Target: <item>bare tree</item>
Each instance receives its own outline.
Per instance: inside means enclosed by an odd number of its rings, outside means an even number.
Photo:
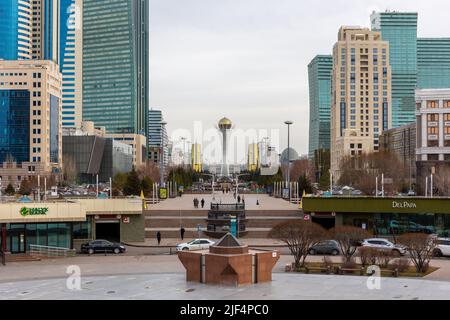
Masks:
[[[72,156],[68,155],[64,155],[63,160],[64,165],[63,170],[63,172],[64,180],[69,183],[75,183],[77,179],[78,174],[75,161]]]
[[[416,268],[416,273],[423,273],[427,271],[432,255],[434,249],[436,245],[436,239],[429,235],[422,233],[408,233],[400,236],[398,240],[401,244],[405,246],[407,250],[411,257],[411,259]]]
[[[314,166],[312,162],[307,158],[303,158],[292,162],[290,172],[290,177],[291,181],[298,181],[301,175],[302,176],[306,176],[310,181],[314,181],[315,177],[314,176]]]
[[[434,194],[441,196],[449,196],[450,194],[450,166],[446,165],[442,166],[438,166],[436,169],[436,174],[433,176],[434,180],[433,184],[434,186],[433,190]]]
[[[153,161],[147,160],[144,164],[135,169],[138,174],[140,180],[144,179],[144,177],[148,177],[153,181],[159,181],[160,177],[160,173],[159,166],[155,163]]]
[[[308,221],[296,220],[295,222],[287,221],[274,226],[269,233],[269,238],[273,238],[278,239],[286,243],[291,253],[294,257],[296,270],[297,269],[304,266],[305,260],[309,253],[309,250],[312,245],[317,242],[324,239],[326,235],[326,231],[319,225]]]
[[[379,178],[383,173],[386,181],[390,181],[393,183],[385,183],[385,193],[395,193],[405,189],[409,178],[409,174],[407,169],[397,155],[389,152],[377,152],[353,156],[347,156],[343,158],[340,164],[340,168],[341,174],[338,183],[342,185],[347,185],[352,186],[360,190],[366,194],[371,194],[375,191],[376,179],[377,175]]]
[[[343,256],[346,262],[350,262],[352,258],[357,250],[360,242],[365,239],[370,235],[367,230],[358,227],[352,226],[337,226],[329,231],[333,239],[339,243]]]

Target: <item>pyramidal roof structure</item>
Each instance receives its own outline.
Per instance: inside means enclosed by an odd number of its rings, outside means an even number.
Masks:
[[[219,240],[217,242],[214,246],[219,247],[242,247],[242,244],[238,241],[236,237],[230,233],[228,233]]]

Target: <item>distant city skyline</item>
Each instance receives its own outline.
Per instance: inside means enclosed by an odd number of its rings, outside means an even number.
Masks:
[[[161,107],[166,116],[169,137],[178,128],[192,128],[195,120],[212,127],[221,116],[227,116],[244,130],[276,129],[280,132],[280,146],[283,150],[287,145],[287,131],[284,120],[292,120],[294,124],[291,129],[291,145],[301,154],[308,154],[309,105],[307,64],[318,54],[330,54],[340,27],[348,24],[370,28],[370,16],[373,11],[393,10],[419,13],[418,37],[450,37],[450,30],[443,27],[450,9],[450,3],[443,1],[373,1],[369,3],[355,0],[312,3],[299,2],[294,0],[272,1],[245,0],[239,2],[227,0],[193,0],[188,2],[177,0],[153,0],[150,5],[150,31],[151,107]]]

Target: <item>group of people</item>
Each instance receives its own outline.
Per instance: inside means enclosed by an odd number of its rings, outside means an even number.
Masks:
[[[160,245],[162,238],[161,232],[159,230],[156,235],[157,240],[158,244],[159,245]],[[181,239],[184,240],[184,236],[186,231],[184,227],[182,226],[181,225],[180,231]],[[0,249],[0,255],[1,253],[1,247]]]
[[[242,201],[243,204],[245,204],[245,200],[243,195],[242,198],[242,199],[241,199],[241,197],[239,194],[237,197],[237,202],[240,203],[241,203],[241,201],[242,200]]]
[[[205,202],[206,201],[202,198],[200,202],[197,198],[194,198],[193,203],[195,208],[199,208],[199,203],[201,204],[201,208],[204,208]]]

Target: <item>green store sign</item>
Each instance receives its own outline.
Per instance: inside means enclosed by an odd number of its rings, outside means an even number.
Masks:
[[[30,216],[43,215],[47,215],[49,209],[47,208],[29,208],[23,207],[20,209],[20,213],[23,217]]]

